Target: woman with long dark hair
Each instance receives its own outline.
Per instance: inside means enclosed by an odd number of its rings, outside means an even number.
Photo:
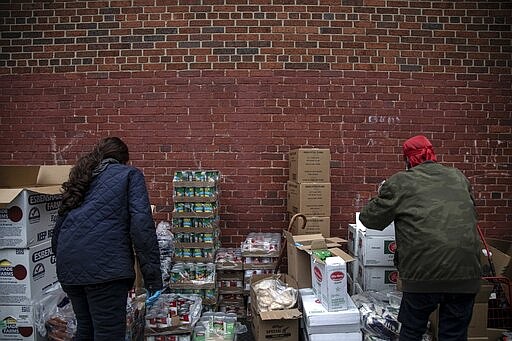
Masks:
[[[71,300],[78,324],[76,341],[89,340],[125,341],[127,295],[135,280],[134,263],[134,249],[139,261],[146,289],[150,292],[154,292],[162,288],[162,278],[160,269],[159,250],[147,190],[142,172],[136,168],[126,165],[129,159],[128,146],[118,137],[108,137],[101,140],[92,151],[80,158],[70,172],[69,180],[63,184],[64,193],[61,207],[52,238],[52,246],[57,262],[57,275],[63,289]]]

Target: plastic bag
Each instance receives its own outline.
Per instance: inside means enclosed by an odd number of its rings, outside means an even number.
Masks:
[[[373,337],[373,339],[386,340],[398,340],[400,328],[400,324],[398,321],[398,309],[390,305],[386,294],[378,292],[366,291],[362,293],[351,297],[360,311],[363,324],[362,328],[369,337]]]
[[[146,303],[146,289],[136,289],[138,290],[128,297],[127,308],[127,326],[126,341],[144,341],[145,325]]]
[[[254,290],[256,295],[258,311],[262,312],[266,311],[288,309],[294,307],[297,301],[298,290],[290,286],[278,279],[274,278],[270,278],[268,279],[264,279],[254,284]]]
[[[172,261],[174,254],[175,249],[174,242],[174,236],[170,230],[170,226],[169,222],[161,221],[157,226],[156,231],[157,237],[160,253],[160,260],[161,266],[162,278],[164,285],[168,284],[171,276]]]
[[[44,336],[48,335],[48,340],[59,341],[71,341],[76,331],[76,318],[70,300],[62,289],[59,281],[47,289],[43,294],[39,300],[33,302],[34,310],[34,320],[36,328],[40,335]]]

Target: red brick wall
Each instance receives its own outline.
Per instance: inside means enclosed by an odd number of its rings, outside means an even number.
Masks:
[[[329,147],[332,154],[332,234],[346,236],[346,225],[354,221],[354,214],[375,192],[377,183],[404,167],[400,155],[403,140],[420,132],[432,139],[440,162],[460,168],[474,184],[482,226],[489,236],[512,238],[512,141],[512,3],[508,1],[257,0],[204,0],[36,1],[21,0],[0,4],[0,164],[71,164],[104,135],[118,135],[130,143],[132,163],[144,170],[152,201],[158,208],[157,219],[169,219],[172,208],[172,174],[179,169],[213,168],[222,171],[221,215],[224,244],[239,243],[249,231],[278,229],[288,227],[286,209],[287,151],[300,146]]]

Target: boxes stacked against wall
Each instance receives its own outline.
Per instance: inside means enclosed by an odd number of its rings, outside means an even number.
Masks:
[[[2,233],[0,240],[0,317],[2,324],[0,331],[0,340],[42,340],[47,339],[40,334],[48,335],[44,325],[46,321],[42,321],[42,332],[37,332],[35,311],[37,307],[36,303],[42,301],[45,296],[45,290],[51,287],[57,283],[55,260],[51,247],[51,238],[62,197],[60,193],[61,185],[68,178],[70,167],[66,166],[0,166],[0,226]]]
[[[300,221],[294,222],[294,229],[297,234],[314,234],[319,233],[326,237],[330,237],[331,194],[330,171],[330,150],[317,148],[302,148],[289,151],[289,179],[287,183],[287,210],[291,216],[298,213],[304,214],[307,218],[306,226],[302,226]]]

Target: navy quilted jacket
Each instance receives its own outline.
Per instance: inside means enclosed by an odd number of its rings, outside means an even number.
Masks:
[[[109,164],[106,169],[94,178],[81,206],[72,210],[57,220],[51,244],[57,261],[57,275],[60,282],[67,285],[83,285],[100,283],[118,279],[135,278],[134,265],[134,248],[139,260],[145,286],[150,291],[162,289],[159,250],[146,187],[142,172],[136,168],[120,164]]]

